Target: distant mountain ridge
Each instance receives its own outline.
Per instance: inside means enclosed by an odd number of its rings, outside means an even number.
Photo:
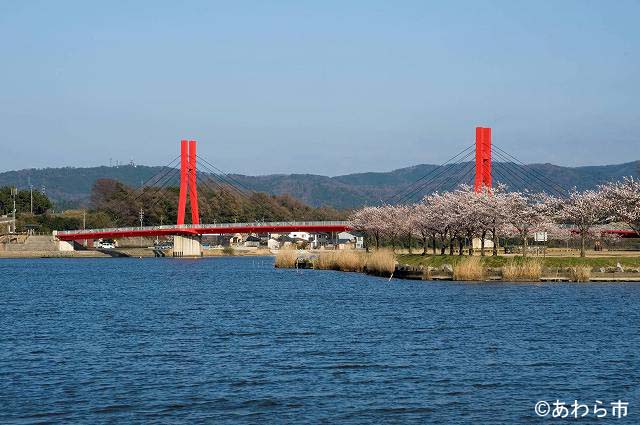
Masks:
[[[449,190],[461,182],[470,183],[473,177],[473,163],[468,162],[439,168],[431,164],[422,164],[386,172],[367,172],[330,177],[310,174],[278,174],[259,176],[229,175],[234,179],[250,189],[273,194],[288,194],[312,206],[332,206],[338,208],[352,208],[367,204],[378,204],[395,196],[393,201],[404,198],[415,201],[425,194],[435,190]],[[46,193],[60,206],[70,207],[87,203],[93,182],[101,177],[115,179],[134,187],[139,187],[141,183],[165,171],[163,167],[155,166],[128,166],[106,167],[25,169],[0,173],[0,186],[13,185],[24,188],[31,182],[35,190],[41,190],[43,186]],[[627,176],[640,177],[640,160],[621,164],[597,166],[566,167],[549,164],[531,164],[525,165],[495,162],[493,166],[494,181],[504,183],[513,189],[537,191],[541,188],[549,192],[563,188],[569,189],[573,187],[580,189],[593,188],[600,184]],[[412,193],[409,189],[419,178],[426,176],[420,183],[424,186],[410,197],[397,196],[398,193]],[[177,175],[166,180],[169,184],[177,185]]]

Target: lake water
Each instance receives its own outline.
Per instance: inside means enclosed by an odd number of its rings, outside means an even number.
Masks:
[[[391,280],[349,273],[273,269],[271,258],[215,258],[194,260],[170,259],[102,259],[0,260],[0,423],[102,422],[217,423],[539,423],[533,405],[539,400],[589,403],[629,401],[628,416],[615,423],[640,423],[640,284],[533,284],[428,282]],[[579,423],[594,423],[586,416]]]

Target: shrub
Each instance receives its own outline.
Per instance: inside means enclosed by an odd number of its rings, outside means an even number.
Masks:
[[[226,255],[231,255],[229,256],[235,255],[235,251],[233,247],[229,246],[225,246],[223,249],[223,254]]]
[[[453,268],[453,279],[460,281],[480,281],[485,279],[485,271],[483,266],[482,266],[480,257],[469,256],[465,258],[457,263]]]

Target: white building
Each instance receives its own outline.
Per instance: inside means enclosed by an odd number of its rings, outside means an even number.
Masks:
[[[276,239],[272,238],[270,238],[267,242],[267,247],[272,250],[281,248],[280,247],[280,244]]]
[[[306,232],[291,232],[290,234],[289,232],[289,237],[293,239],[299,239],[307,241],[310,241],[311,239],[312,238],[310,233]]]
[[[472,238],[472,246],[474,250],[480,250],[481,248],[481,238]],[[489,239],[485,239],[484,244],[485,242],[485,249],[492,249],[494,245],[492,240]]]
[[[338,247],[341,249],[347,248],[364,249],[364,238],[361,236],[357,236],[352,234],[348,232],[341,232],[337,234],[338,238]]]

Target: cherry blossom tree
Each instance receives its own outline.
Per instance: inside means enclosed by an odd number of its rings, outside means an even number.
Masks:
[[[382,234],[390,240],[394,250],[399,237],[400,236],[410,230],[412,224],[408,214],[409,207],[405,205],[386,205],[379,207],[378,213],[380,216]]]
[[[378,250],[380,243],[380,238],[384,229],[384,219],[380,207],[366,206],[354,212],[351,216],[349,221],[351,227],[355,230],[363,232],[374,239],[376,248]]]
[[[497,257],[498,253],[498,247],[499,235],[507,233],[508,217],[508,197],[506,194],[506,186],[502,184],[498,184],[490,190],[486,190],[482,192],[483,196],[480,201],[484,210],[483,214],[485,222],[483,227],[483,231],[481,235],[481,255],[484,255],[486,234],[490,233],[493,244],[492,255]]]
[[[592,230],[597,226],[611,222],[613,218],[611,212],[612,209],[610,199],[605,196],[603,190],[587,190],[580,192],[575,189],[570,193],[568,198],[560,198],[546,197],[546,204],[550,207],[553,217],[561,223],[571,224],[574,230],[578,235],[580,239],[580,256],[585,258],[586,254],[585,243],[588,237],[593,236]]]
[[[447,245],[452,256],[455,243],[459,244],[459,254],[463,255],[464,239],[471,241],[476,237],[481,239],[481,255],[485,255],[484,242],[489,234],[494,242],[493,255],[497,255],[498,237],[503,234],[521,238],[523,255],[527,255],[528,240],[536,231],[546,231],[551,238],[565,241],[577,236],[580,240],[580,256],[586,256],[585,241],[591,237],[602,239],[607,234],[603,226],[615,219],[626,222],[640,234],[640,181],[625,177],[623,181],[607,184],[596,190],[572,191],[567,198],[557,198],[544,194],[532,195],[528,193],[506,192],[506,187],[500,186],[477,193],[469,186],[461,185],[455,191],[430,194],[416,205],[385,205],[377,207],[364,207],[354,212],[350,219],[352,228],[362,231],[375,240],[375,245],[378,249],[382,239],[389,240],[394,247],[400,238],[408,237],[411,251],[411,238],[415,235],[422,239],[423,255],[427,254],[428,246],[427,241],[431,239],[435,255],[437,242],[440,242],[440,254],[445,255]],[[468,250],[469,255],[473,255],[473,245]]]
[[[423,247],[422,255],[427,255],[427,241],[431,238],[432,242],[433,254],[436,255],[436,236],[439,230],[437,226],[438,221],[434,215],[435,207],[428,201],[428,197],[425,197],[422,202],[415,205],[411,217],[416,234],[421,238]]]
[[[621,181],[602,186],[603,197],[609,200],[612,211],[616,219],[625,222],[636,231],[640,237],[640,181],[631,177],[626,177]]]
[[[519,237],[522,241],[522,246],[523,256],[527,256],[528,242],[528,238],[535,232],[541,230],[550,219],[548,203],[543,201],[537,197],[529,196],[525,193],[515,192],[505,194],[504,208],[506,209],[506,220],[510,226],[511,234]]]

